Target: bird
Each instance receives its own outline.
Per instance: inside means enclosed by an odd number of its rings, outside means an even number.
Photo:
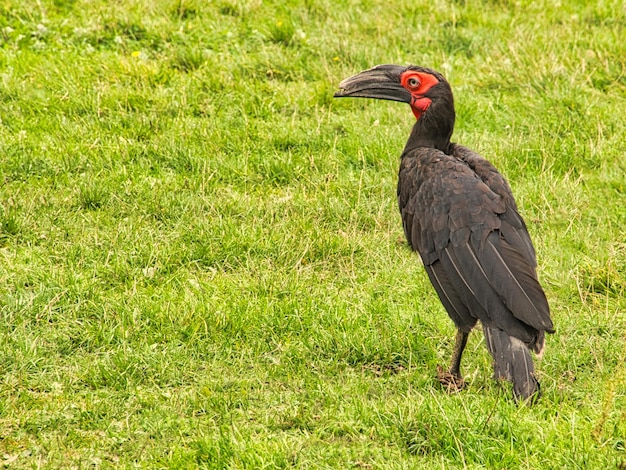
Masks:
[[[479,321],[482,326],[486,345],[493,359],[494,379],[512,382],[513,397],[517,401],[534,401],[541,393],[530,351],[541,357],[545,347],[545,333],[555,332],[545,292],[538,280],[536,253],[524,220],[518,210],[510,185],[501,173],[484,157],[464,146],[451,142],[455,121],[454,99],[450,85],[442,74],[425,66],[383,64],[363,71],[340,82],[335,98],[368,98],[408,103],[416,120],[400,158],[397,189],[397,197],[405,237],[411,249],[418,252],[432,285],[457,330],[449,370],[437,367],[437,380],[451,391],[458,391],[465,386],[461,371],[461,359],[470,333]]]

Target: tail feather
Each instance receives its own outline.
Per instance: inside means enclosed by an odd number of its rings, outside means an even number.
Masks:
[[[483,327],[484,334],[486,339],[487,347],[494,360],[494,374],[496,379],[505,379],[513,383],[513,392],[516,399],[521,399],[526,400],[539,392],[539,383],[535,377],[534,365],[528,348],[525,343],[518,339],[510,336],[503,331],[496,328]]]

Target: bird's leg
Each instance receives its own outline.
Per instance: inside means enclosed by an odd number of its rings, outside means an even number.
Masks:
[[[437,366],[437,374],[439,382],[447,388],[449,392],[455,392],[461,390],[464,386],[464,381],[461,376],[460,369],[460,365],[463,352],[466,346],[469,333],[464,332],[458,328],[455,339],[455,344],[449,371],[444,371],[441,366]]]
[[[461,360],[463,352],[466,346],[469,334],[464,332],[460,329],[458,329],[456,334],[455,341],[455,345],[451,361],[450,373],[454,375],[459,378],[461,378],[460,367]]]

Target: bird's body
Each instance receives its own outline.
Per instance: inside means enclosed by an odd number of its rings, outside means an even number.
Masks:
[[[494,359],[495,377],[513,381],[514,396],[526,399],[536,394],[539,387],[529,349],[541,354],[544,346],[544,331],[553,332],[547,300],[537,278],[535,252],[523,219],[519,214],[510,187],[504,178],[489,161],[465,147],[450,142],[455,117],[452,94],[449,85],[440,74],[427,68],[386,65],[373,68],[344,81],[340,86],[343,90],[337,96],[369,97],[409,102],[417,120],[401,157],[397,194],[405,236],[411,248],[419,253],[429,277],[443,304],[458,330],[450,371],[438,374],[441,383],[461,385],[460,363],[467,336],[478,320],[482,323],[488,348]]]

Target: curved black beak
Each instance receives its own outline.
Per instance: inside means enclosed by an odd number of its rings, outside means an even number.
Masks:
[[[411,103],[411,94],[401,84],[401,74],[407,70],[407,67],[389,64],[374,66],[376,67],[363,71],[358,74],[343,80],[339,85],[340,90],[334,94],[334,97],[355,97],[381,99]]]

